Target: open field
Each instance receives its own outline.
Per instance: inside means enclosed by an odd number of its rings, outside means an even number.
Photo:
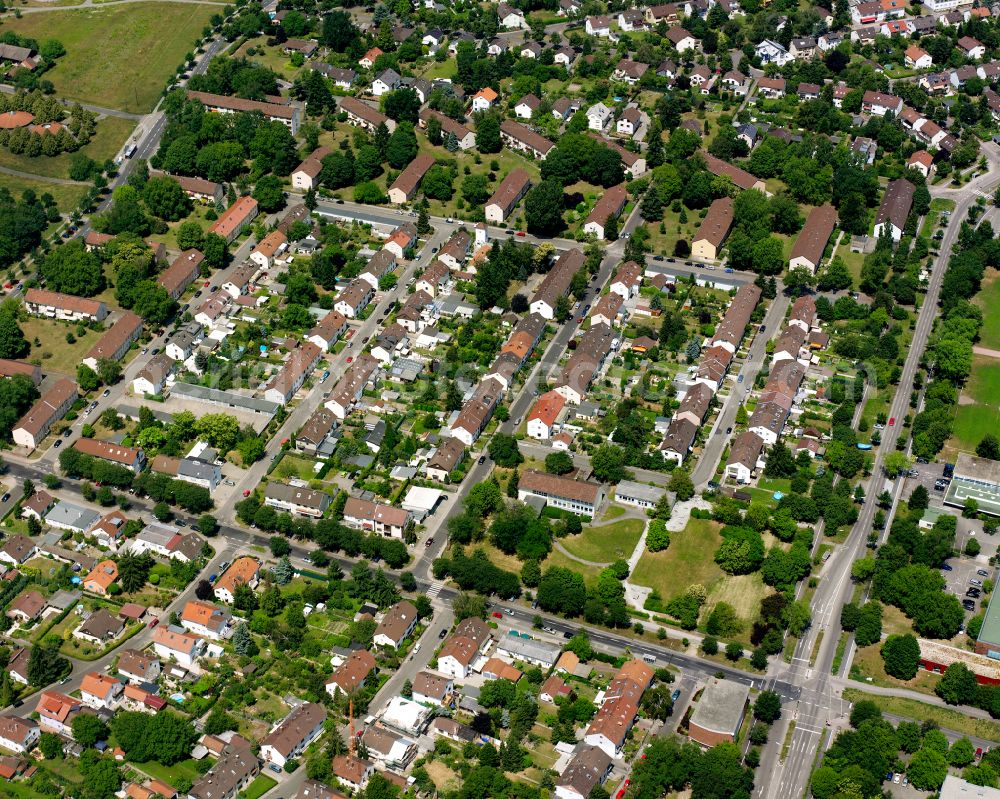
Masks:
[[[198,768],[198,761],[187,759],[170,766],[165,766],[155,761],[133,764],[137,768],[152,778],[161,780],[165,782],[172,779],[185,778],[195,781],[201,776],[201,772]]]
[[[26,338],[32,347],[28,360],[38,360],[45,371],[56,371],[69,376],[75,376],[77,367],[103,332],[87,329],[82,337],[76,337],[76,326],[67,323],[36,317],[27,317],[20,325]],[[71,331],[77,339],[74,344],[67,343],[65,335]],[[35,338],[39,343],[35,345]]]
[[[6,20],[5,28],[36,39],[58,39],[68,51],[44,77],[53,82],[59,96],[135,113],[146,113],[153,108],[166,81],[183,61],[213,13],[220,11],[221,6],[205,4],[152,3],[24,15],[20,20]]]
[[[75,210],[86,193],[88,187],[84,185],[62,185],[50,183],[43,180],[33,180],[6,174],[0,174],[0,185],[10,191],[15,198],[19,198],[25,190],[34,191],[38,197],[47,192],[53,196],[61,213],[69,213]]]
[[[987,433],[995,431],[1000,407],[1000,359],[974,355],[972,372],[957,406],[952,438],[947,445],[951,448],[972,452],[982,437]]]
[[[958,733],[988,740],[1000,742],[1000,723],[991,720],[971,718],[954,709],[940,707],[909,698],[880,696],[853,688],[846,688],[843,692],[843,698],[853,703],[862,700],[869,700],[876,704],[883,712],[912,719],[919,722],[930,720],[936,722],[938,726]]]
[[[996,309],[1000,307],[1000,271],[990,268],[987,272],[982,282],[980,291],[972,301],[984,311],[979,344],[987,348],[1000,349],[1000,314],[996,314]]]
[[[103,117],[97,121],[96,133],[90,143],[78,151],[100,163],[114,157],[131,134],[136,125],[134,121],[117,117]],[[0,148],[0,166],[46,177],[68,178],[71,154],[65,153],[52,157],[40,156],[33,158],[23,155],[16,155],[4,148]],[[7,186],[8,176],[4,174],[0,179],[0,183]],[[58,203],[58,197],[52,189],[46,189],[56,197]],[[59,189],[76,187],[54,186]],[[81,197],[85,187],[79,187]],[[60,203],[60,210],[71,210],[71,208],[64,209]]]
[[[586,527],[579,535],[567,537],[561,540],[562,545],[572,554],[589,561],[601,563],[609,563],[620,558],[628,558],[638,542],[644,526],[643,519],[623,519],[614,523],[596,527]]]
[[[851,665],[852,674],[857,674],[856,678],[861,680],[870,679],[873,685],[888,687],[900,687],[932,695],[935,687],[941,676],[920,668],[913,680],[903,681],[886,674],[882,657],[880,652],[881,646],[877,644],[859,649],[855,655]]]

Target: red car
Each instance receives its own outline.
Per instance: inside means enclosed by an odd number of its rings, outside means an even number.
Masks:
[[[525,237],[526,235],[527,234],[523,231],[517,231],[516,234],[516,236],[521,237]]]
[[[983,753],[983,749],[980,747],[976,749],[975,756],[977,760],[981,758]]]
[[[243,491],[243,496],[245,497],[249,497],[251,493],[251,489],[247,489]]]
[[[495,618],[499,619],[503,619],[503,615],[499,612],[495,611],[490,615]]]
[[[205,288],[209,288],[210,284],[210,282],[209,281],[205,281],[203,284],[204,289]]]
[[[888,424],[890,427],[895,425],[895,419],[894,417],[890,417],[889,421],[888,419]]]
[[[346,360],[347,363],[352,363],[353,361],[353,356],[348,356]]]
[[[148,626],[150,629],[156,627],[159,623],[160,619],[158,617],[154,617],[151,621]]]

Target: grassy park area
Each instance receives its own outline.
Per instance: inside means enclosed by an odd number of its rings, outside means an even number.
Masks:
[[[973,302],[983,310],[983,322],[980,332],[979,345],[987,348],[1000,350],[1000,316],[995,312],[1000,305],[1000,271],[990,268],[987,272],[982,282],[980,291]]]
[[[644,527],[644,521],[640,519],[623,519],[613,523],[594,527],[585,527],[582,533],[564,538],[560,541],[568,552],[582,559],[599,563],[610,563],[619,559],[628,559],[638,542]]]
[[[220,12],[223,6],[214,4],[180,4],[151,2],[147,3],[30,14],[6,21],[5,28],[38,40],[57,39],[68,51],[44,77],[53,82],[59,96],[134,113],[147,113],[154,107],[166,81],[194,48],[194,44],[213,13]]]
[[[972,452],[985,433],[995,432],[997,411],[1000,406],[1000,359],[984,356],[974,355],[972,371],[963,391],[957,406],[952,438],[947,448]]]

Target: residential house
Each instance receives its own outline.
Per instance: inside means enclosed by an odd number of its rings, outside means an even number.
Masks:
[[[980,60],[985,57],[986,51],[986,47],[979,41],[969,36],[962,36],[956,43],[957,48],[970,60]]]
[[[515,106],[515,114],[518,118],[530,120],[537,111],[541,101],[534,95],[529,93],[521,98]]]
[[[517,8],[511,6],[504,2],[500,2],[497,7],[497,15],[499,23],[504,29],[511,30],[524,29],[528,27],[524,12]]]
[[[83,590],[102,595],[107,595],[111,585],[117,581],[119,575],[117,564],[113,561],[109,559],[98,563],[95,567],[84,579],[82,583]]]
[[[403,599],[387,609],[375,632],[373,640],[374,645],[390,647],[394,649],[399,649],[405,639],[413,632],[418,620],[417,611],[413,604]]]
[[[66,321],[102,321],[108,316],[108,309],[104,302],[37,288],[28,288],[24,294],[24,307],[28,314]]]
[[[552,266],[535,293],[530,304],[530,312],[538,314],[546,320],[554,320],[558,300],[567,295],[573,276],[584,265],[584,257],[581,250],[574,248],[563,252]]]
[[[260,566],[257,560],[247,555],[236,559],[217,581],[214,586],[215,598],[227,604],[232,604],[236,588],[240,585],[247,585],[251,590],[256,589],[259,579]]]
[[[605,692],[604,700],[585,732],[584,742],[601,750],[610,758],[615,757],[619,754],[638,715],[639,704],[642,696],[652,683],[654,672],[653,668],[638,660],[632,660],[626,662],[617,672]]]
[[[140,448],[130,447],[90,438],[79,438],[74,441],[73,448],[85,456],[102,460],[127,468],[137,475],[146,465],[146,458],[144,453]]]
[[[226,210],[210,228],[209,232],[219,235],[228,243],[232,243],[250,224],[259,212],[258,202],[251,196],[242,196]]]
[[[282,104],[243,99],[238,97],[187,90],[187,98],[201,103],[207,111],[226,114],[245,112],[259,112],[269,121],[278,121],[290,128],[293,134],[296,134],[302,117],[301,110],[298,106],[286,103]]]
[[[387,68],[380,73],[374,80],[371,87],[372,96],[379,97],[400,88],[401,84],[401,76],[391,68]]]
[[[410,513],[402,509],[354,497],[349,497],[345,505],[343,513],[343,521],[346,526],[373,532],[386,537],[401,539],[410,520]]]
[[[255,247],[249,255],[249,260],[262,269],[270,269],[274,264],[275,257],[283,253],[288,245],[288,238],[282,230],[277,229],[268,233]]]
[[[366,684],[367,678],[376,668],[376,662],[373,655],[367,650],[355,650],[334,670],[333,674],[326,682],[326,691],[332,696],[336,696],[337,690],[348,696],[352,695]]]
[[[914,43],[906,48],[904,55],[904,61],[907,67],[913,69],[925,69],[929,68],[934,64],[931,55]]]
[[[73,637],[100,646],[115,639],[124,632],[126,624],[124,619],[113,615],[102,607],[88,616],[79,627],[74,630]]]
[[[231,633],[232,617],[230,612],[226,609],[205,601],[197,600],[190,600],[185,605],[180,618],[181,626],[196,635],[214,640],[228,638]]]
[[[361,397],[365,387],[375,375],[379,367],[379,362],[369,355],[361,355],[355,359],[333,389],[329,398],[325,404],[326,408],[332,411],[339,420],[344,420]]]
[[[347,113],[348,123],[356,127],[360,127],[373,134],[380,124],[385,124],[390,133],[395,130],[396,123],[375,108],[359,99],[349,96],[339,98],[339,106],[341,110]]]
[[[172,299],[178,300],[199,275],[201,265],[204,260],[204,254],[196,249],[189,249],[184,251],[172,262],[170,266],[158,276],[157,281],[167,292]]]
[[[515,168],[505,176],[493,196],[487,203],[485,207],[485,217],[487,221],[499,224],[505,222],[512,212],[531,186],[530,177],[527,172],[519,168]]]
[[[906,179],[897,179],[889,183],[883,196],[882,202],[877,212],[874,229],[874,234],[877,238],[884,234],[890,235],[893,241],[897,242],[901,239],[905,225],[911,209],[915,192],[915,186]]]
[[[747,484],[756,470],[763,451],[764,441],[760,436],[749,430],[740,434],[734,439],[725,468],[726,476],[732,478],[739,484]]]
[[[608,225],[616,221],[627,203],[627,193],[624,185],[620,184],[605,190],[588,216],[583,227],[584,231],[592,234],[600,240],[605,240]]]
[[[191,668],[204,653],[206,645],[205,640],[193,634],[178,628],[167,626],[162,626],[155,629],[153,635],[153,644],[156,655],[163,660],[175,662],[186,668]]]
[[[698,40],[690,33],[682,27],[676,26],[667,29],[666,38],[673,46],[678,53],[682,54],[687,52],[696,50],[698,47]]]
[[[279,767],[283,767],[290,760],[297,757],[304,752],[305,748],[322,734],[328,711],[321,705],[309,701],[296,707],[284,720],[279,723],[261,743],[260,754],[262,759]]]
[[[585,26],[585,31],[590,36],[598,36],[604,38],[611,38],[611,17],[602,15],[586,17]]]
[[[450,435],[458,439],[467,446],[472,446],[485,428],[491,418],[504,392],[503,384],[495,379],[487,377],[478,384],[472,397],[466,401],[449,429]]]
[[[37,722],[29,718],[23,718],[13,715],[0,716],[0,747],[17,754],[26,754],[34,749],[40,737],[41,731]]]
[[[757,90],[760,95],[768,99],[779,99],[785,96],[786,90],[786,82],[784,78],[776,77],[777,78],[762,77],[757,80]]]
[[[81,702],[58,691],[48,690],[40,692],[36,709],[41,732],[53,732],[72,739],[72,732],[71,728],[72,720],[81,708]]]
[[[456,438],[448,437],[443,439],[425,465],[425,470],[428,477],[441,482],[449,482],[451,474],[463,459],[465,452],[465,446]]]
[[[901,98],[885,93],[869,90],[864,93],[862,101],[862,110],[867,113],[882,117],[888,113],[892,113],[897,116],[902,112],[904,103]]]
[[[564,366],[555,389],[571,404],[578,405],[582,402],[592,382],[603,368],[607,358],[617,345],[617,336],[611,328],[602,324],[593,324],[578,341],[576,349]]]
[[[811,274],[815,274],[822,260],[823,255],[837,222],[837,213],[833,206],[826,204],[812,209],[805,224],[797,237],[791,253],[789,269],[802,268],[808,269]]]
[[[544,137],[523,125],[512,120],[506,119],[501,122],[501,138],[505,146],[509,148],[531,156],[542,161],[555,145]]]
[[[475,113],[486,111],[490,109],[498,99],[497,93],[489,87],[484,87],[477,92],[472,98],[471,105],[472,112]]]
[[[9,563],[14,566],[19,566],[31,559],[37,554],[38,550],[34,542],[29,538],[20,534],[15,534],[7,537],[0,548],[0,560]]]
[[[467,151],[474,147],[476,142],[475,134],[470,128],[435,110],[428,108],[423,108],[420,112],[420,126],[426,128],[430,119],[436,119],[440,125],[443,137],[454,136],[460,150]]]
[[[346,316],[335,310],[330,310],[306,335],[306,339],[316,345],[323,352],[329,351],[347,329],[348,325]]]
[[[84,704],[97,709],[111,709],[120,702],[124,686],[122,682],[99,672],[89,672],[84,676],[80,690],[81,699]]]
[[[557,799],[588,799],[595,788],[602,785],[613,767],[613,760],[602,748],[592,745],[586,745],[578,750],[561,775],[555,787],[555,795]]]
[[[412,684],[412,696],[413,700],[422,704],[429,704],[442,707],[454,690],[454,680],[449,677],[427,671],[421,671],[414,678]]]
[[[609,125],[615,113],[609,107],[602,103],[598,102],[587,110],[586,114],[589,128],[594,131],[601,132]]]
[[[388,194],[391,203],[398,205],[408,202],[415,197],[420,184],[425,174],[435,162],[434,156],[424,153],[416,156],[399,175],[390,188]]]
[[[132,649],[126,649],[120,653],[114,670],[128,681],[136,684],[156,681],[161,673],[161,665],[158,659],[138,650]]]
[[[642,120],[642,114],[638,108],[630,106],[623,111],[616,124],[616,130],[618,134],[633,137],[640,128]]]
[[[539,397],[534,407],[527,417],[526,431],[529,437],[539,440],[548,440],[557,431],[556,426],[557,421],[566,401],[562,395],[555,391],[549,391]]]
[[[722,245],[728,236],[733,224],[733,206],[732,199],[727,196],[714,200],[700,226],[699,231],[692,244],[691,255],[696,259],[713,261],[718,259]]]

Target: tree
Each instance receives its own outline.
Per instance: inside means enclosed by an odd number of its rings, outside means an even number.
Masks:
[[[417,124],[421,102],[416,92],[409,88],[403,88],[386,94],[383,100],[383,112],[390,118],[398,122],[406,121],[412,124]]]
[[[881,650],[886,673],[901,680],[909,680],[916,676],[920,659],[920,648],[916,638],[911,634],[903,635],[890,635],[883,644]]]
[[[142,763],[154,760],[165,765],[172,765],[190,756],[199,735],[187,718],[173,713],[163,713],[152,715],[140,712],[128,712],[118,711],[111,722],[111,729],[118,743],[131,761]]]
[[[606,443],[596,448],[591,454],[591,466],[594,477],[603,482],[616,483],[627,478],[628,474],[625,468],[625,449],[614,444]]]
[[[948,753],[948,761],[950,765],[958,767],[963,767],[972,763],[975,757],[975,751],[971,742],[966,736],[957,740],[951,747]]]
[[[142,589],[148,580],[153,563],[152,558],[147,554],[138,555],[128,554],[119,557],[117,563],[119,574],[118,582],[125,593],[133,593]]]
[[[0,358],[11,359],[18,359],[26,356],[30,350],[30,346],[18,324],[15,307],[6,303],[0,307]]]
[[[691,499],[695,493],[693,481],[688,473],[681,469],[675,469],[672,474],[667,486],[668,489],[676,495],[678,501],[682,502]]]
[[[516,438],[508,434],[496,433],[490,441],[488,448],[490,456],[497,465],[506,468],[512,468],[524,462],[524,457],[520,452]]]
[[[485,618],[487,610],[485,598],[476,594],[463,592],[457,595],[453,601],[452,608],[457,622],[469,618]]]
[[[748,574],[760,568],[765,556],[764,545],[760,533],[745,527],[725,527],[722,531],[723,541],[715,553],[715,562],[725,571],[731,574]]]
[[[566,474],[572,471],[575,467],[572,458],[567,452],[559,450],[549,453],[545,459],[545,468],[548,473],[559,475]]]
[[[96,254],[86,251],[82,238],[76,238],[52,251],[41,264],[40,271],[45,280],[48,289],[81,297],[90,297],[100,292],[104,287],[103,267]]]
[[[63,755],[63,740],[60,736],[53,733],[43,732],[39,739],[39,748],[46,759],[51,760],[60,759]]]
[[[756,719],[768,724],[772,724],[780,718],[781,714],[781,700],[780,695],[775,692],[770,690],[766,690],[761,692],[756,699],[753,712]]]
[[[291,547],[288,541],[288,539],[280,535],[274,535],[269,540],[269,545],[272,555],[279,558],[287,556],[291,551]]]
[[[264,175],[256,183],[252,196],[258,203],[261,210],[270,213],[277,211],[285,205],[284,188],[280,178],[274,175]]]
[[[932,791],[940,788],[947,774],[948,764],[945,754],[923,746],[912,758],[907,768],[907,775],[914,787],[921,790]]]
[[[426,197],[445,202],[451,199],[454,193],[451,171],[447,167],[440,165],[434,165],[427,170],[419,186]]]
[[[198,599],[203,601],[207,601],[212,599],[214,595],[214,590],[211,584],[206,580],[201,580],[197,583],[195,592]]]
[[[976,447],[976,454],[980,457],[992,460],[1000,460],[1000,439],[995,435],[991,433],[986,433]]]
[[[29,658],[27,673],[29,684],[33,686],[43,687],[55,682],[63,676],[70,668],[70,662],[59,654],[58,649],[44,645],[36,645],[32,648]]]
[[[476,116],[475,122],[476,128],[476,142],[479,152],[486,154],[500,152],[502,145],[500,131],[500,121],[496,114],[483,113]]]
[[[408,165],[416,156],[418,152],[418,146],[412,122],[400,122],[389,138],[386,148],[385,157],[389,164],[396,169],[401,169]]]
[[[89,750],[79,759],[80,771],[83,776],[82,795],[85,799],[110,799],[121,788],[122,778],[118,766],[114,760],[105,758],[99,758],[95,750]]]
[[[161,219],[168,221],[176,221],[191,213],[191,201],[176,180],[168,176],[157,176],[149,179],[142,190],[142,199],[151,213]]]
[[[542,181],[528,192],[525,199],[525,220],[529,232],[538,235],[553,235],[559,233],[565,226],[562,214],[563,210],[563,187],[560,181],[552,179]]]
[[[95,715],[87,714],[79,714],[73,720],[71,725],[74,741],[85,747],[92,747],[99,741],[106,740],[109,733],[109,728],[102,720]]]
[[[975,676],[964,663],[953,663],[947,667],[941,679],[935,687],[935,693],[946,702],[950,704],[966,704],[972,701],[976,695],[977,685]]]
[[[245,623],[239,623],[233,631],[232,642],[235,650],[238,655],[246,657],[252,657],[257,651],[257,647],[250,635],[249,629]]]
[[[207,537],[214,537],[218,531],[219,527],[218,522],[214,516],[210,514],[204,514],[199,517],[197,524],[198,531],[203,535]]]

